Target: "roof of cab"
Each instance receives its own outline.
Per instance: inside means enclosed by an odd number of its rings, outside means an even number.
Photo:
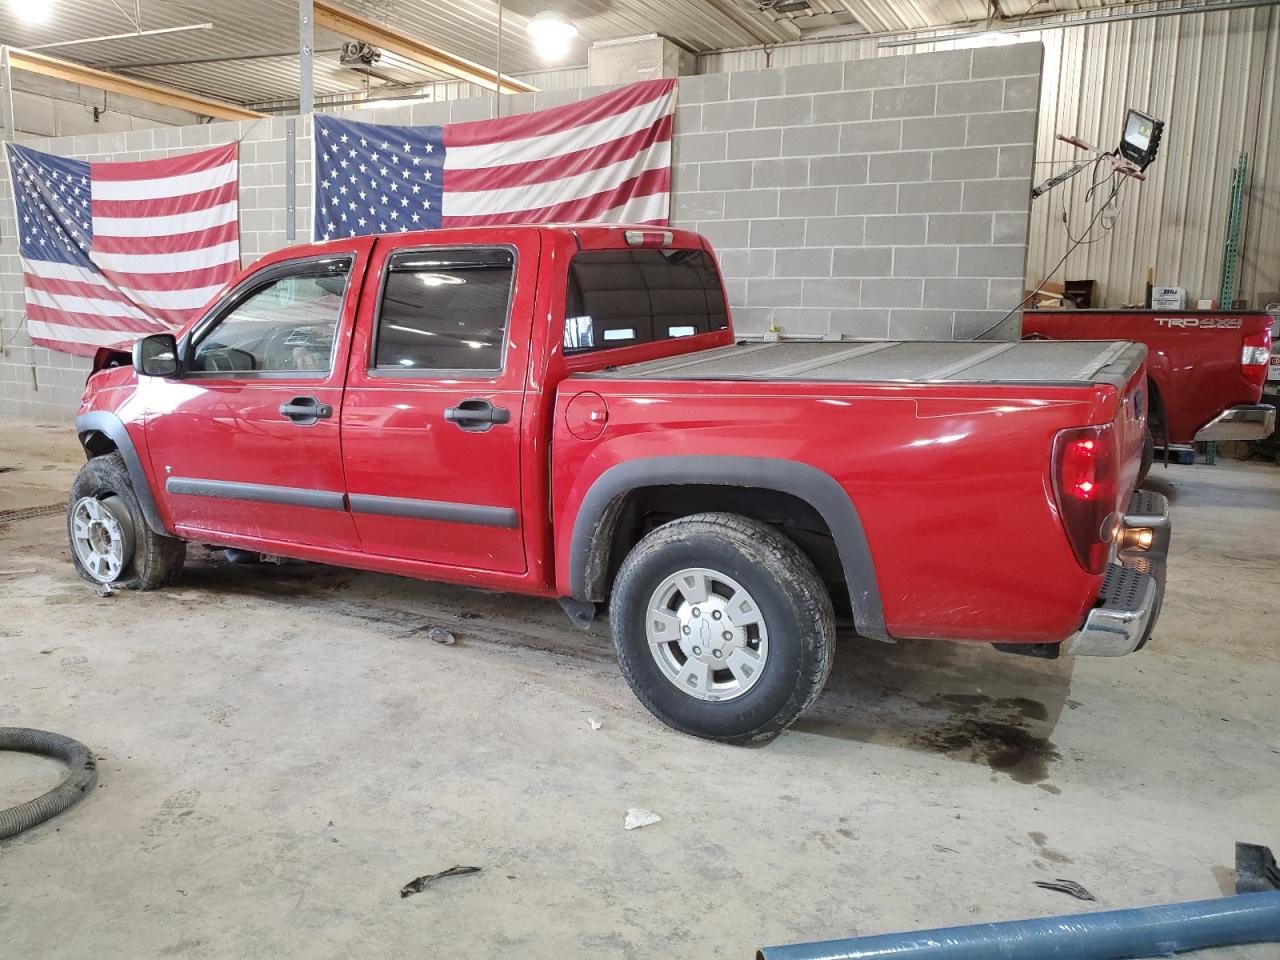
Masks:
[[[447,242],[491,242],[504,233],[534,231],[551,232],[571,237],[580,249],[608,249],[631,245],[646,246],[651,244],[629,244],[625,236],[628,231],[638,231],[647,235],[663,234],[656,246],[681,249],[704,249],[707,245],[700,235],[692,231],[646,224],[621,224],[590,222],[558,222],[539,224],[507,224],[442,228],[434,230],[407,231],[352,237],[344,237],[296,244],[267,253],[252,264],[254,268],[289,259],[364,252],[379,240],[394,239],[398,244],[422,245],[440,242],[443,234],[447,234]]]

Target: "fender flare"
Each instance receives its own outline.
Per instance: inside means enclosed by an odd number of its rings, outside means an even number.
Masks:
[[[875,639],[888,640],[874,564],[860,516],[845,490],[827,473],[803,462],[769,458],[689,455],[657,457],[623,462],[608,469],[593,482],[580,504],[571,535],[569,554],[569,584],[573,598],[590,601],[591,584],[603,578],[600,560],[608,554],[608,545],[598,542],[602,532],[612,534],[614,522],[628,492],[638,488],[690,484],[762,488],[797,496],[815,509],[832,532],[852,602],[855,624],[860,635]]]
[[[147,475],[133,442],[122,420],[112,412],[98,411],[76,416],[76,432],[88,458],[94,456],[84,442],[89,433],[99,433],[110,439],[124,460],[140,507],[149,528],[158,535],[172,536],[165,527],[150,487]]]

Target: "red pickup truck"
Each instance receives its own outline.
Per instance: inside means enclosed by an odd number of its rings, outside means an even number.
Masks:
[[[1163,446],[1201,441],[1252,440],[1268,437],[1275,428],[1275,407],[1261,402],[1271,351],[1271,314],[1259,311],[1231,312],[1087,309],[1054,311],[1029,311],[1023,314],[1023,336],[1048,339],[1123,339],[1147,345],[1150,406],[1149,426],[1154,440]]]
[[[1134,491],[1147,419],[1145,348],[1124,342],[736,342],[717,266],[706,240],[691,232],[601,225],[473,228],[345,240],[281,250],[248,269],[189,329],[98,354],[75,427],[88,457],[69,498],[68,530],[76,569],[92,582],[148,589],[173,581],[182,567],[186,541],[557,598],[580,626],[605,602],[621,670],[644,705],[672,727],[704,737],[740,743],[780,731],[818,696],[831,666],[838,614],[866,638],[979,641],[1034,655],[1129,653],[1146,641],[1159,610],[1169,525],[1164,498]]]

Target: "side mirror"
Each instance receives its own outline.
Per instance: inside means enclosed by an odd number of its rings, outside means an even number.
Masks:
[[[174,376],[179,372],[178,350],[175,337],[170,333],[150,335],[139,339],[133,344],[133,366],[140,375],[166,377]]]

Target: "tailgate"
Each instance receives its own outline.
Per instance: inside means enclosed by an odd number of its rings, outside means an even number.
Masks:
[[[1131,493],[1138,484],[1141,464],[1148,435],[1147,423],[1149,398],[1145,364],[1140,364],[1123,384],[1120,394],[1120,402],[1112,421],[1116,432],[1119,476],[1117,509],[1123,511]]]

